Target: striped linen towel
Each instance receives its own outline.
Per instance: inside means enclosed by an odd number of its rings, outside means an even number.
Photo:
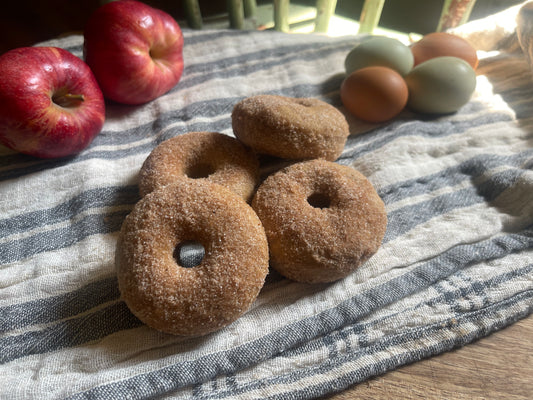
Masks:
[[[370,179],[385,203],[390,224],[379,252],[349,277],[331,284],[310,285],[292,282],[271,273],[258,299],[243,317],[219,332],[201,338],[186,339],[156,332],[139,322],[121,301],[114,269],[114,251],[120,225],[139,198],[137,185],[138,169],[151,150],[163,140],[189,131],[218,131],[232,136],[230,114],[235,103],[245,97],[264,93],[319,98],[344,110],[339,97],[345,55],[361,38],[238,31],[185,31],[185,70],[181,81],[171,92],[146,105],[134,107],[109,104],[104,130],[84,152],[68,160],[39,160],[0,149],[0,397],[12,399],[142,399],[146,398],[207,399],[307,399],[330,393],[402,365],[460,346],[508,325],[529,314],[533,305],[533,130],[533,83],[522,53],[487,53],[478,70],[477,90],[471,101],[455,114],[432,119],[406,111],[386,124],[364,124],[347,115],[352,134],[338,163],[354,167]],[[45,44],[63,47],[81,57],[82,36],[72,36]]]

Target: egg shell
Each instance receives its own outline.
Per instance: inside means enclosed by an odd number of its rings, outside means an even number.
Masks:
[[[350,51],[345,59],[345,69],[347,75],[359,69],[371,66],[381,66],[390,68],[396,71],[403,76],[407,74],[413,66],[414,62],[414,58],[410,48],[396,39],[387,37],[383,37],[377,36],[364,41]]]
[[[407,106],[416,112],[434,114],[443,114],[455,112],[469,101],[476,87],[476,74],[472,67],[465,61],[456,57],[437,57],[424,62],[415,67],[405,78],[406,83],[409,91],[409,97]]]
[[[414,57],[414,67],[430,59],[438,57],[447,56],[457,57],[462,59],[469,63],[473,69],[477,68],[479,62],[475,48],[466,40],[458,36],[444,32],[434,32],[426,35],[416,42],[411,46],[411,51]]]
[[[340,92],[342,101],[347,110],[359,119],[370,122],[382,122],[391,119],[401,112],[405,106],[408,98],[408,91],[407,86],[402,76],[394,70],[386,67],[376,66],[371,66],[354,71],[343,80]]]

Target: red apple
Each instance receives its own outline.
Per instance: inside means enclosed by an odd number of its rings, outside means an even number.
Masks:
[[[148,102],[167,92],[177,84],[183,72],[183,36],[179,25],[169,14],[134,0],[121,0],[108,3],[100,7],[90,16],[84,31],[84,58],[93,71],[105,97],[120,103],[129,104],[140,104]]]
[[[23,47],[8,51],[0,56],[0,141],[6,146],[22,153],[44,158],[61,157],[77,153],[86,147],[101,130],[105,117],[105,105],[102,93],[90,69],[82,60],[66,50],[53,47]]]

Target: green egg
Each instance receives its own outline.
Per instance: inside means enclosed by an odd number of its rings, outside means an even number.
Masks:
[[[364,41],[351,50],[345,58],[345,68],[347,76],[354,71],[369,66],[381,66],[390,68],[397,71],[400,75],[404,76],[412,69],[414,62],[414,58],[411,49],[396,39],[386,37],[376,36]]]
[[[408,88],[409,94],[407,106],[417,112],[435,114],[445,114],[455,112],[469,101],[476,87],[476,76],[475,72],[467,62],[461,59],[454,57],[444,56],[446,57],[437,57],[424,62],[414,67],[411,71],[405,78]]]

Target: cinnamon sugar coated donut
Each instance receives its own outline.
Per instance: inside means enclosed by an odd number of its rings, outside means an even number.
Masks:
[[[324,160],[312,160],[294,164],[285,168],[270,176],[260,185],[252,202],[252,206],[262,222],[268,239],[270,255],[270,265],[286,277],[296,281],[312,283],[335,281],[346,276],[373,255],[380,246],[386,230],[387,219],[384,204],[367,178],[352,168]]]
[[[334,107],[320,100],[311,98],[293,98],[274,95],[257,95],[238,102],[234,107],[232,114],[232,124],[235,136],[245,144],[259,153],[287,159],[298,160],[320,158],[332,161],[336,160],[341,154],[349,134],[349,126],[343,114]]]
[[[235,138],[221,133],[213,132],[190,132],[167,140],[158,145],[149,155],[141,167],[139,189],[142,197],[158,188],[173,182],[177,179],[207,179],[230,189],[247,201],[251,200],[259,179],[259,162],[254,154]]]
[[[124,221],[117,246],[116,259],[118,281],[121,294],[128,307],[141,321],[158,330],[176,335],[193,336],[204,335],[222,328],[234,321],[247,311],[262,287],[268,270],[268,250],[266,237],[261,222],[248,204],[240,197],[223,187],[206,180],[182,180],[152,192],[141,199]],[[186,268],[175,257],[175,249],[190,241],[200,243],[206,252],[197,266]]]

